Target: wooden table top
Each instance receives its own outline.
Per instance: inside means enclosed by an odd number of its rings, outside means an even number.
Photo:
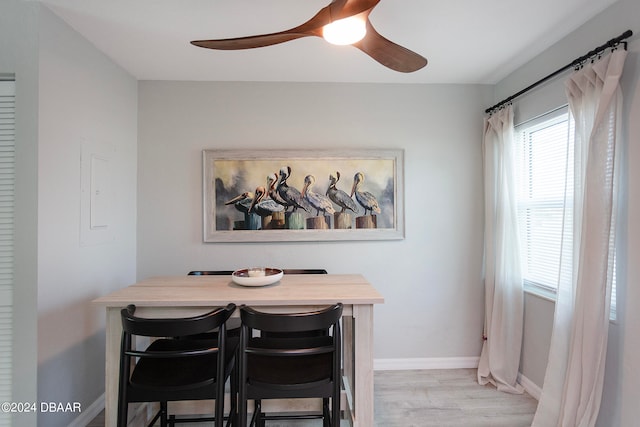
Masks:
[[[229,276],[166,276],[149,278],[94,300],[93,303],[107,307],[123,307],[129,304],[152,307],[219,306],[231,303],[258,306],[291,305],[321,305],[339,302],[346,304],[379,304],[384,302],[384,298],[362,275],[356,274],[343,275],[329,274],[298,274],[285,275],[278,283],[262,287],[246,287],[235,284]]]

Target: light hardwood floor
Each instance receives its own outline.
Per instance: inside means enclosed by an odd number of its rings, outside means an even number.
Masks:
[[[497,391],[493,386],[482,386],[477,383],[475,369],[456,369],[452,370],[390,371],[375,373],[375,419],[377,427],[530,427],[538,402],[528,394],[514,395]]]
[[[481,386],[476,382],[476,369],[454,369],[450,370],[386,371],[376,371],[374,376],[375,422],[377,427],[530,427],[538,402],[528,394],[516,395],[500,392],[491,386]],[[298,422],[294,421],[276,421],[266,424],[270,427],[316,427],[322,425],[321,421]],[[86,427],[104,427],[104,418],[102,413]],[[188,425],[208,427],[205,423]]]

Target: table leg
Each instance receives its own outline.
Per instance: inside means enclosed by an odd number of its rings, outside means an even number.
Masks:
[[[119,377],[119,359],[121,335],[122,331],[120,308],[107,308],[106,331],[105,368],[105,427],[117,427],[117,421],[118,380]]]
[[[354,342],[353,337],[354,323],[352,315],[353,311],[351,310],[348,316],[343,311],[342,324],[342,336],[343,340],[342,351],[342,363],[343,375],[342,379],[343,383],[342,386],[346,398],[344,402],[344,416],[349,421],[349,425],[353,427],[354,407],[353,395],[354,383],[354,352],[353,354]]]
[[[374,392],[373,369],[373,305],[353,305],[353,315],[355,323],[353,334],[353,349],[355,361],[354,386],[354,396],[355,418],[354,427],[374,427]]]

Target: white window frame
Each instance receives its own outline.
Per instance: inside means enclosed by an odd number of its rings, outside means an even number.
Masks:
[[[545,199],[541,200],[531,199],[527,200],[520,195],[528,183],[523,179],[518,179],[517,187],[518,195],[518,214],[519,218],[522,260],[523,286],[525,292],[555,302],[557,291],[557,279],[555,285],[532,280],[528,277],[529,271],[527,260],[528,255],[526,233],[523,226],[523,220],[522,211],[528,207],[539,207],[544,204],[548,207],[554,205],[554,199]],[[531,120],[516,125],[514,138],[516,145],[521,144],[532,133],[557,124],[568,121],[567,136],[571,156],[573,152],[573,120],[569,112],[568,106],[565,105],[557,109]],[[616,305],[616,271],[614,265],[614,277],[611,301],[610,320],[615,321],[617,316]],[[521,169],[525,162],[523,158],[518,158],[516,162],[516,171],[518,178]],[[574,173],[572,169],[573,159],[569,158],[567,164],[569,168],[568,174],[571,179]],[[516,152],[526,157],[521,145],[516,148]],[[568,190],[572,192],[573,185],[570,185]],[[558,159],[565,163],[567,159]],[[561,199],[555,203],[564,203]],[[558,209],[563,206],[553,206]],[[558,249],[558,262],[559,260],[559,246]],[[566,150],[561,150],[565,153],[566,158]]]

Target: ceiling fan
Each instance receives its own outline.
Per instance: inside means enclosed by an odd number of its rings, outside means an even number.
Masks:
[[[426,58],[385,38],[376,31],[369,20],[368,16],[380,0],[333,0],[330,4],[323,8],[309,20],[298,26],[284,31],[267,34],[226,39],[190,41],[194,45],[200,47],[219,50],[233,50],[248,49],[269,46],[305,37],[312,36],[322,37],[333,43],[340,44],[350,44],[359,49],[383,65],[393,70],[407,73],[416,71],[427,65]],[[359,40],[355,41],[334,42],[330,40],[331,29],[340,24],[347,25],[350,21],[360,25]]]

